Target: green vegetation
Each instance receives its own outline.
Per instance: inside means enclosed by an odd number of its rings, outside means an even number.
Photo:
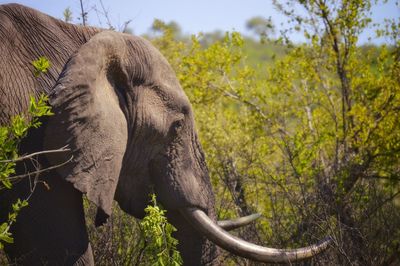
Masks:
[[[93,250],[96,265],[141,265],[145,266],[150,265],[159,266],[163,265],[170,266],[175,266],[182,265],[182,261],[179,253],[176,248],[178,241],[172,235],[176,229],[168,222],[165,215],[166,213],[156,201],[155,195],[151,194],[151,200],[148,206],[145,210],[146,216],[140,221],[125,213],[115,203],[112,215],[104,226],[95,228],[94,223],[94,218],[96,215],[97,207],[85,200],[86,217],[89,235]]]
[[[37,78],[41,73],[46,73],[48,69],[49,69],[51,65],[47,58],[45,57],[41,57],[36,60],[32,62],[33,67],[34,65],[35,71],[34,73]]]
[[[41,124],[39,117],[51,115],[50,107],[46,104],[47,100],[47,96],[41,95],[37,101],[31,96],[29,112],[30,120],[21,115],[14,116],[10,126],[6,126],[0,127],[0,180],[2,184],[2,189],[12,189],[12,182],[18,180],[16,176],[12,176],[15,172],[16,162],[21,159],[18,154],[18,146],[21,140],[26,136],[29,129],[39,127]],[[12,204],[12,212],[8,215],[8,220],[0,225],[0,240],[11,244],[13,241],[11,234],[9,231],[11,224],[15,223],[19,211],[24,207],[28,205],[28,199],[21,200],[19,198],[16,203]],[[3,244],[0,241],[0,248],[3,248]]]
[[[293,24],[293,29],[303,33],[307,41],[301,44],[292,44],[286,35],[279,36],[278,41],[263,38],[262,44],[237,33],[207,33],[189,37],[181,35],[179,25],[156,20],[152,28],[156,36],[150,36],[151,40],[163,53],[174,69],[194,108],[197,128],[206,156],[217,201],[217,212],[220,220],[258,212],[265,216],[254,225],[241,229],[238,234],[250,241],[276,247],[296,247],[308,245],[330,234],[335,242],[331,249],[313,260],[316,265],[399,265],[400,239],[400,60],[399,20],[388,21],[377,29],[378,36],[387,36],[387,45],[358,45],[358,38],[365,28],[371,26],[370,11],[371,1],[321,1],[274,1],[276,6]],[[176,242],[171,236],[174,230],[165,220],[164,211],[158,208],[153,197],[153,204],[146,209],[148,216],[140,223],[116,208],[106,227],[95,229],[92,222],[95,208],[87,207],[88,226],[97,265],[178,265],[180,260],[175,248]],[[253,27],[262,38],[274,26],[260,19]],[[246,265],[247,261],[225,253],[222,265]],[[5,186],[13,167],[4,165],[5,173],[1,180]],[[17,155],[11,144],[8,155],[0,160],[15,159]],[[0,138],[10,135],[13,130],[1,131]],[[25,133],[24,126],[17,126],[17,132]],[[6,233],[2,241],[10,241]],[[295,13],[300,7],[305,13]]]
[[[9,126],[0,126],[0,180],[2,185],[0,189],[12,189],[12,183],[23,177],[19,176],[13,176],[15,173],[16,162],[24,159],[18,155],[18,146],[21,141],[27,134],[30,128],[37,128],[42,124],[39,120],[40,117],[52,115],[50,108],[47,104],[48,97],[42,94],[37,100],[33,97],[30,97],[30,104],[28,112],[29,117],[25,117],[22,115],[17,115],[13,117]],[[9,230],[11,225],[16,222],[17,215],[22,208],[28,206],[28,199],[18,199],[16,203],[12,204],[12,212],[8,215],[8,219],[0,225],[0,249],[2,249],[4,242],[10,243],[14,242],[12,236]],[[37,76],[46,72],[50,65],[49,61],[44,57],[42,57],[32,63],[35,68],[35,75]]]
[[[174,38],[174,31],[157,22],[164,34],[153,39],[153,43],[162,51],[172,65],[195,110],[197,126],[207,159],[217,197],[220,219],[259,211],[266,217],[256,227],[245,229],[240,233],[255,242],[281,247],[295,247],[307,245],[328,234],[334,238],[334,247],[323,256],[316,259],[321,263],[335,264],[386,265],[395,261],[399,251],[400,227],[399,204],[400,114],[399,55],[398,22],[389,22],[389,26],[382,25],[390,44],[378,46],[357,46],[358,36],[371,22],[369,18],[370,3],[366,1],[290,1],[289,5],[277,5],[281,10],[297,23],[293,28],[303,32],[308,41],[303,44],[280,45],[279,56],[252,61],[256,52],[250,47],[256,45],[234,32],[213,40],[202,41],[207,35],[194,36],[189,40]],[[292,5],[306,9],[306,16],[294,13]],[[267,41],[259,45],[265,47],[279,47],[275,42]],[[243,263],[239,258],[229,257],[233,264]]]
[[[140,227],[143,235],[142,251],[143,261],[139,264],[144,265],[164,266],[165,265],[177,266],[182,265],[182,260],[179,253],[176,248],[178,241],[172,237],[172,233],[176,231],[175,227],[169,224],[165,216],[166,210],[161,209],[157,204],[155,194],[151,194],[151,204],[145,210],[146,215],[140,223]]]
[[[239,235],[253,242],[276,247],[296,247],[308,245],[330,234],[335,242],[329,251],[314,259],[314,263],[326,265],[386,265],[398,262],[400,231],[399,193],[400,93],[399,79],[400,73],[399,57],[398,21],[388,21],[386,25],[380,25],[379,35],[387,37],[387,45],[357,45],[358,37],[372,23],[369,17],[370,1],[289,1],[287,5],[276,1],[274,5],[284,13],[293,24],[293,29],[303,33],[307,41],[302,44],[293,44],[284,34],[276,40],[264,38],[261,43],[236,33],[205,33],[189,37],[182,36],[177,25],[156,20],[152,28],[155,36],[147,36],[161,51],[173,67],[194,108],[197,128],[206,156],[217,201],[217,212],[220,219],[230,218],[257,212],[263,213],[264,217],[255,224],[239,230]],[[223,265],[247,265],[245,260],[225,253]],[[305,15],[295,13],[299,8],[306,9]],[[133,229],[131,221],[124,231]],[[117,216],[126,217],[118,210]]]
[[[18,161],[18,145],[23,137],[24,138],[30,128],[38,128],[41,124],[39,117],[52,115],[50,108],[47,104],[47,96],[41,95],[37,101],[31,96],[30,101],[29,114],[30,120],[21,115],[14,116],[11,122],[10,126],[6,126],[0,127],[0,161],[1,165],[0,172],[0,180],[5,188],[10,189],[12,186],[9,176],[15,173],[15,169],[16,161]]]
[[[217,201],[217,211],[220,219],[230,218],[257,212],[263,213],[265,217],[256,224],[240,230],[238,234],[253,242],[278,247],[296,247],[308,245],[330,234],[335,244],[329,251],[314,259],[316,263],[335,265],[359,264],[364,265],[385,265],[396,262],[400,236],[399,187],[400,89],[399,41],[391,31],[385,32],[391,42],[386,45],[357,45],[358,36],[370,22],[368,18],[369,4],[364,1],[321,2],[313,1],[292,1],[291,4],[299,5],[308,10],[308,17],[303,17],[288,10],[282,5],[278,7],[297,22],[295,29],[303,32],[308,42],[294,45],[282,35],[281,41],[265,40],[261,43],[245,38],[236,32],[226,33],[199,34],[190,38],[180,35],[177,25],[156,20],[152,28],[158,35],[148,36],[170,62],[195,111],[196,123],[207,160]],[[246,261],[226,253],[225,265],[246,265]],[[390,23],[392,31],[398,31],[398,24]]]
[[[260,41],[263,43],[268,40],[269,36],[270,35],[275,33],[275,27],[272,21],[271,17],[267,19],[260,16],[257,16],[250,19],[246,22],[246,27],[247,29],[252,31],[257,35],[260,37]]]

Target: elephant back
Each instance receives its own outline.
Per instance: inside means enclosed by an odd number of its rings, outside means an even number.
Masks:
[[[48,94],[55,84],[64,66],[72,54],[77,50],[93,36],[102,30],[95,28],[78,26],[67,23],[44,14],[30,8],[15,4],[7,4],[5,5],[0,5],[0,56],[1,60],[0,69],[0,125],[7,125],[12,117],[18,114],[23,114],[29,119],[27,111],[29,107],[30,96],[38,97],[42,94]],[[38,76],[35,75],[35,69],[32,62],[43,56],[50,61],[50,67],[48,71]]]

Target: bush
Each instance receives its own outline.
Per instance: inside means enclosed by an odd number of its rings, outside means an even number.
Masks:
[[[37,101],[32,96],[30,99],[30,105],[29,110],[30,120],[21,115],[14,116],[11,122],[10,126],[4,126],[0,127],[0,180],[4,188],[8,189],[12,189],[12,183],[27,176],[24,175],[20,176],[12,176],[15,172],[15,168],[17,161],[18,161],[30,158],[30,155],[25,155],[19,158],[18,151],[18,146],[20,142],[27,134],[30,128],[38,128],[41,124],[39,117],[52,115],[50,108],[46,103],[48,98],[42,94]],[[10,227],[16,220],[18,213],[22,208],[27,206],[30,195],[25,200],[18,199],[16,203],[12,204],[12,212],[8,215],[8,219],[0,225],[0,248],[3,248],[3,242],[14,243],[10,232]]]

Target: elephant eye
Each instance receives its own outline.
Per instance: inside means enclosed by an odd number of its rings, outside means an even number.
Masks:
[[[171,129],[172,129],[174,133],[178,133],[183,127],[183,120],[176,120],[178,121],[174,121],[172,124]]]

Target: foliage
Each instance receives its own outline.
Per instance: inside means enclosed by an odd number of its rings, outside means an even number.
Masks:
[[[253,211],[262,212],[268,218],[261,221],[256,228],[245,229],[241,234],[254,242],[286,247],[307,245],[328,234],[334,237],[335,246],[324,256],[317,258],[322,263],[341,264],[383,265],[394,262],[399,251],[400,221],[398,200],[400,192],[399,181],[400,92],[399,79],[399,45],[396,33],[399,25],[392,21],[378,33],[387,35],[392,44],[368,48],[357,45],[358,37],[371,22],[369,17],[370,3],[366,1],[289,1],[288,5],[276,2],[277,7],[294,23],[295,30],[302,31],[307,39],[307,43],[291,46],[287,53],[262,65],[249,64],[243,49],[246,42],[238,33],[228,33],[222,38],[203,46],[202,35],[192,37],[190,42],[176,41],[172,32],[165,28],[164,35],[152,40],[171,63],[195,110],[197,126],[207,160],[217,198],[220,218],[248,214]],[[296,13],[294,5],[306,9],[306,13]],[[245,263],[231,256],[238,264]]]
[[[141,242],[142,238],[140,232],[139,221],[121,210],[117,204],[114,204],[113,213],[106,224],[100,227],[95,227],[94,217],[96,217],[97,207],[92,204],[91,205],[87,199],[85,199],[84,203],[89,236],[93,251],[95,261],[95,265],[137,265],[140,261],[140,253],[142,249]]]
[[[11,234],[10,229],[11,224],[15,223],[16,221],[17,216],[20,210],[24,207],[28,206],[28,201],[26,200],[22,200],[22,202],[19,198],[16,203],[12,204],[12,212],[9,214],[7,222],[3,222],[0,226],[0,249],[3,249],[3,243],[13,243],[13,239]]]
[[[68,6],[64,11],[63,13],[64,19],[65,22],[70,23],[72,22],[72,12],[70,8]]]
[[[173,225],[169,224],[165,216],[166,210],[161,209],[157,204],[155,194],[151,194],[151,201],[152,205],[147,206],[145,210],[146,215],[140,223],[141,230],[143,235],[143,251],[142,255],[144,258],[140,265],[153,265],[158,266],[171,265],[177,266],[182,264],[182,260],[179,253],[176,248],[178,241],[171,234],[177,230]]]
[[[178,25],[157,20],[152,27],[156,34],[151,40],[163,53],[174,69],[194,108],[197,128],[205,153],[217,201],[217,214],[222,219],[258,212],[264,213],[264,218],[257,223],[239,231],[240,236],[250,241],[276,247],[297,247],[311,244],[328,234],[334,238],[334,244],[329,251],[314,259],[312,263],[326,265],[394,265],[399,263],[400,215],[399,207],[400,182],[400,112],[399,22],[394,20],[378,26],[377,34],[387,38],[387,45],[358,45],[358,38],[365,28],[371,26],[371,1],[293,1],[274,1],[276,6],[291,22],[294,30],[303,33],[307,41],[302,44],[293,45],[283,31],[280,39],[286,41],[279,45],[270,41],[258,45],[237,33],[200,34],[189,38],[182,37]],[[115,208],[113,216],[105,228],[95,230],[89,222],[89,231],[98,265],[116,265],[180,263],[173,246],[177,244],[169,235],[175,230],[165,224],[164,211],[157,207],[153,198],[153,204],[146,209],[150,215],[140,223]],[[224,253],[224,265],[251,265],[248,261]]]
[[[38,127],[42,124],[38,119],[43,116],[48,116],[52,114],[50,108],[47,104],[47,96],[41,95],[37,101],[32,96],[30,100],[29,114],[31,117],[30,121],[21,115],[14,116],[11,122],[10,126],[4,126],[0,127],[0,180],[5,189],[12,189],[12,182],[13,178],[9,176],[16,173],[15,172],[16,161],[18,160],[18,146],[21,140],[26,136],[29,129]],[[11,233],[9,231],[11,224],[15,222],[18,213],[20,209],[28,205],[28,200],[18,200],[12,207],[13,212],[9,214],[7,222],[2,223],[0,226],[0,240],[8,243],[12,243]]]
[[[46,57],[39,57],[38,59],[32,62],[33,67],[34,65],[35,70],[34,74],[37,78],[40,74],[45,73],[46,73],[48,69],[49,69],[51,64],[50,63]]]
[[[166,31],[166,30],[171,31],[172,34],[174,34],[174,36],[179,36],[181,33],[181,28],[178,23],[174,22],[176,21],[171,21],[168,23],[166,23],[158,19],[155,19],[151,27],[151,30],[155,33],[162,33]]]
[[[0,161],[1,165],[0,172],[0,180],[5,188],[10,189],[12,185],[9,176],[15,173],[16,160],[18,157],[18,145],[22,139],[26,136],[29,129],[32,128],[38,128],[41,124],[39,117],[52,115],[50,108],[47,104],[48,97],[42,94],[36,102],[34,97],[30,98],[29,116],[32,118],[28,119],[21,115],[17,115],[12,118],[10,126],[4,126],[0,127]]]
[[[171,236],[176,230],[167,220],[165,216],[166,211],[158,205],[154,193],[151,196],[151,203],[145,210],[146,215],[144,219],[140,221],[125,213],[115,204],[112,215],[104,226],[95,229],[93,219],[96,215],[97,207],[85,200],[86,218],[88,222],[88,230],[93,249],[94,256],[96,265],[181,265],[182,261],[179,253],[176,248],[178,241]]]
[[[270,35],[275,33],[275,27],[270,16],[268,19],[260,16],[259,16],[249,19],[246,23],[246,27],[247,29],[252,31],[259,36],[262,42],[265,42],[268,37],[270,37]]]
[[[13,117],[9,126],[0,126],[0,180],[2,184],[2,189],[11,189],[14,179],[12,176],[15,172],[16,163],[19,159],[18,150],[18,146],[20,142],[27,134],[30,128],[38,128],[41,124],[39,119],[40,117],[52,115],[50,108],[47,104],[48,97],[41,94],[37,100],[31,96],[30,99],[30,103],[28,112],[29,118],[25,117],[22,115],[16,115]],[[0,248],[3,248],[3,242],[12,243],[13,241],[10,231],[9,233],[11,224],[15,223],[18,214],[21,209],[22,208],[28,205],[28,200],[24,200],[18,199],[16,203],[12,204],[12,212],[8,215],[8,219],[0,225]],[[42,57],[35,61],[33,63],[36,73],[45,73],[50,65],[46,58]]]

